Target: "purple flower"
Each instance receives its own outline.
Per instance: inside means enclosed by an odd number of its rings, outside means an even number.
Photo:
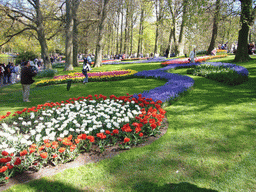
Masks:
[[[169,66],[159,69],[146,71],[142,71],[135,74],[135,76],[149,78],[166,79],[167,83],[163,86],[157,87],[148,91],[144,91],[142,94],[142,97],[151,98],[155,101],[160,100],[164,102],[168,101],[173,98],[177,97],[178,95],[194,85],[194,81],[191,77],[183,76],[178,74],[174,74],[166,72],[166,70],[177,67],[182,65],[180,64],[177,65],[173,65]],[[136,98],[138,98],[138,94],[136,94],[132,95]]]

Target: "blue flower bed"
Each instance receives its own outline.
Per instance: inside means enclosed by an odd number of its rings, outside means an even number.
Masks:
[[[176,65],[170,65],[160,69],[146,71],[142,71],[135,74],[135,76],[139,77],[150,78],[163,79],[167,80],[167,82],[164,86],[157,87],[148,91],[145,91],[139,94],[142,94],[142,97],[151,98],[155,101],[160,100],[163,102],[168,102],[172,100],[189,89],[191,87],[194,85],[194,81],[191,77],[165,72],[168,70],[182,65],[183,64],[180,64]],[[138,94],[137,94],[132,95],[136,98],[138,98]],[[191,64],[189,64],[184,64],[184,66],[187,66]],[[190,65],[194,65],[196,64],[192,64]]]
[[[190,64],[174,64],[166,66],[166,67],[154,70],[144,71],[139,72],[135,74],[134,75],[138,77],[150,78],[163,79],[167,80],[167,82],[164,86],[157,87],[148,91],[145,91],[139,94],[142,94],[142,97],[151,98],[155,101],[160,100],[163,102],[169,102],[174,99],[178,96],[186,91],[194,85],[194,80],[190,77],[177,74],[170,73],[166,72],[170,69],[181,68],[188,68],[200,65],[203,63],[192,63]],[[242,81],[243,81],[248,78],[248,74],[249,74],[247,69],[243,67],[228,63],[222,63],[218,62],[214,63],[207,62],[203,64],[207,64],[210,64],[214,66],[219,66],[221,65],[229,68],[233,70],[235,72],[231,74],[230,73],[232,80],[233,79],[237,78],[236,77],[232,77],[238,75],[240,79],[242,76]],[[135,94],[134,93],[133,97],[138,98],[138,94]]]

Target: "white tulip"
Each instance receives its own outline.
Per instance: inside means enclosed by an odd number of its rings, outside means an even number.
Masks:
[[[36,131],[35,130],[31,130],[30,133],[32,136],[36,134]]]

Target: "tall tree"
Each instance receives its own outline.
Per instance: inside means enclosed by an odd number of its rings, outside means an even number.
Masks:
[[[104,31],[105,21],[107,17],[107,8],[109,1],[110,0],[102,0],[102,5],[100,9],[101,9],[100,14],[100,18],[98,26],[98,32],[96,48],[95,64],[93,65],[96,67],[100,67],[102,64],[102,59],[103,53],[102,55],[103,43],[103,39]]]
[[[45,24],[46,20],[44,14],[43,16],[42,7],[40,0],[28,0],[26,1],[8,2],[5,6],[3,5],[0,6],[1,10],[5,12],[8,17],[12,20],[16,22],[16,21],[23,25],[24,27],[17,32],[12,34],[7,35],[7,40],[4,44],[10,41],[13,37],[22,33],[26,31],[35,31],[38,35],[34,37],[39,41],[41,48],[41,56],[44,61],[45,66],[49,69],[52,68],[49,57],[47,42],[47,40],[45,32]],[[55,14],[55,11],[53,10],[52,9],[50,13]],[[50,38],[47,39],[54,37],[54,33]],[[48,15],[48,19],[52,16]],[[28,5],[30,6],[25,6]]]
[[[79,65],[78,56],[77,58],[78,54],[78,26],[79,22],[78,20],[77,13],[81,0],[72,0],[72,9],[73,25],[73,66],[77,66]]]
[[[184,29],[186,25],[187,19],[188,9],[188,5],[189,1],[187,0],[168,0],[168,4],[169,6],[172,19],[172,28],[170,32],[170,38],[171,36],[173,37],[174,45],[175,46],[174,51],[177,56],[179,55],[183,55],[184,54],[183,49],[184,49],[183,45],[184,41]],[[181,21],[178,38],[177,40],[176,36],[177,24],[178,20],[181,16]]]
[[[256,6],[253,7],[253,5],[252,0],[240,0],[241,4],[241,12],[240,21],[242,26],[240,30],[239,31],[238,44],[237,53],[236,51],[235,61],[238,62],[242,62],[250,60],[249,54],[248,51],[248,36],[250,27],[252,26],[255,18],[256,10]]]
[[[65,30],[66,34],[65,49],[65,66],[64,70],[66,71],[70,71],[73,70],[73,33],[72,35],[73,30],[73,26],[72,9],[72,0],[66,0],[66,25]]]
[[[139,35],[138,44],[137,55],[139,58],[139,54],[142,53],[143,37],[144,24],[145,16],[145,2],[142,0],[141,1],[140,5],[141,7],[140,21],[139,26]]]
[[[155,43],[154,54],[158,54],[158,47],[159,35],[159,31],[160,25],[162,21],[162,19],[164,15],[164,1],[162,0],[157,0],[155,1],[155,5],[156,21],[156,28],[155,39]]]
[[[212,37],[211,40],[209,47],[207,51],[207,55],[210,55],[215,46],[215,44],[217,36],[218,30],[218,26],[220,18],[220,2],[221,2],[220,0],[216,0],[215,9],[213,21]]]

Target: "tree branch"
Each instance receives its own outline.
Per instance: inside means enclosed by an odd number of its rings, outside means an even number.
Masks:
[[[13,20],[15,20],[19,22],[28,27],[30,27],[30,29],[36,30],[36,27],[32,25],[26,23],[20,19],[18,19],[18,18],[13,16],[8,13],[7,12],[7,16]]]
[[[30,30],[32,28],[25,28],[20,31],[14,34],[6,36],[8,37],[6,38],[9,38],[7,41],[0,45],[0,47],[1,47],[9,42],[13,37],[18,35],[22,33],[27,30]]]
[[[36,5],[34,1],[28,0],[27,1],[36,9]]]

